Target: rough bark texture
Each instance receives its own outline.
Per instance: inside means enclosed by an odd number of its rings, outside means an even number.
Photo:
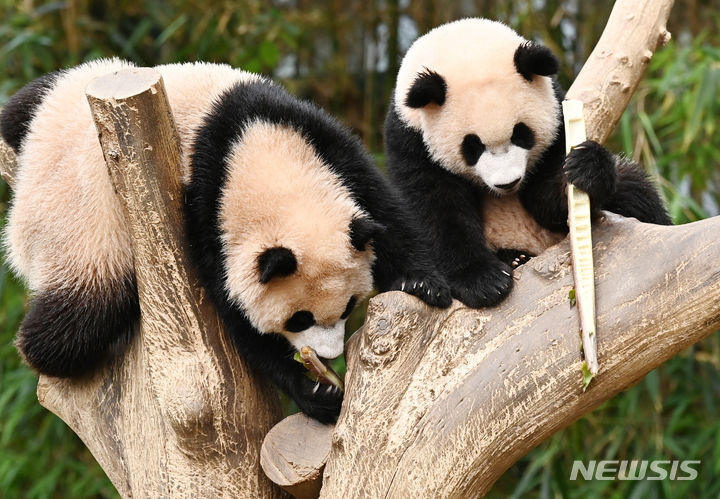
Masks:
[[[266,477],[259,466],[260,441],[281,413],[273,390],[241,363],[210,304],[198,286],[184,251],[181,220],[180,151],[173,121],[159,72],[141,68],[118,72],[93,81],[88,88],[88,98],[113,183],[124,206],[131,231],[142,316],[140,330],[125,356],[99,374],[80,381],[41,377],[38,387],[39,402],[62,418],[80,436],[124,497],[190,496],[195,497],[271,497],[283,494]]]
[[[401,293],[382,294],[371,301],[365,326],[350,342],[348,353],[347,397],[333,437],[333,446],[326,468],[321,497],[472,497],[485,493],[508,467],[544,439],[642,378],[647,372],[720,327],[720,272],[717,265],[707,265],[720,257],[720,217],[678,227],[654,226],[608,214],[593,230],[596,277],[600,373],[583,394],[578,314],[570,305],[568,294],[573,285],[567,240],[555,246],[517,270],[517,282],[509,298],[498,307],[477,311],[455,302],[450,310],[438,312]]]
[[[567,94],[566,98],[583,101],[586,122],[593,125],[588,129],[588,138],[603,143],[614,129],[646,70],[655,51],[670,40],[671,36],[666,27],[667,20],[675,0],[617,0],[601,37]]]
[[[0,140],[0,176],[11,188],[14,184],[16,164],[15,155],[12,149],[4,141]]]

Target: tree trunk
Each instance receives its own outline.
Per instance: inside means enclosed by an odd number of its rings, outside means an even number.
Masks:
[[[38,391],[39,402],[60,417],[81,437],[123,497],[193,496],[198,497],[275,497],[283,494],[261,471],[259,460],[261,440],[281,415],[274,389],[248,369],[240,360],[188,262],[182,235],[179,142],[159,72],[146,68],[133,68],[95,79],[88,87],[88,97],[110,175],[125,210],[131,233],[141,311],[140,327],[125,356],[95,375],[80,379],[63,379],[40,376]],[[12,183],[14,154],[5,146],[2,172],[8,183]]]

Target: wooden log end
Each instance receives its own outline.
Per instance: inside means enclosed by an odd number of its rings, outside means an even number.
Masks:
[[[138,95],[152,88],[161,80],[161,76],[159,72],[153,68],[141,67],[129,68],[112,72],[94,79],[89,83],[86,89],[86,93],[94,98],[106,100],[110,99],[115,100],[121,100]]]
[[[286,491],[298,499],[318,498],[322,484],[322,476],[331,446],[331,440],[334,426],[322,424],[306,415],[299,413],[285,418],[270,430],[263,441],[260,457],[261,465],[267,477]]]

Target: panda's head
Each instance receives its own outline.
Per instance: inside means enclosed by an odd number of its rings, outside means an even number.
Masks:
[[[258,120],[246,125],[240,139],[233,144],[226,159],[227,179],[220,198],[219,217],[223,250],[225,290],[230,300],[240,306],[255,328],[261,332],[282,334],[297,350],[306,345],[312,347],[320,357],[333,358],[342,354],[344,345],[344,323],[355,305],[368,296],[373,287],[372,268],[374,260],[373,239],[383,228],[360,209],[340,179],[316,152],[313,144],[291,126]]]
[[[421,132],[425,144],[432,159],[449,171],[485,185],[498,195],[513,192],[519,188],[526,173],[553,142],[559,125],[559,105],[549,76],[557,72],[558,61],[547,48],[527,41],[503,24],[485,19],[465,19],[438,27],[415,41],[408,51],[399,70],[394,97],[396,111],[407,125]]]

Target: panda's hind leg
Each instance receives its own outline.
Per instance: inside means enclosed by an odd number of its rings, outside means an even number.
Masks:
[[[106,361],[122,351],[129,341],[140,314],[135,277],[127,277],[113,283],[103,282],[102,290],[92,286],[67,286],[39,291],[35,296],[17,334],[16,345],[29,365],[41,373],[58,377],[77,377],[93,371]]]

